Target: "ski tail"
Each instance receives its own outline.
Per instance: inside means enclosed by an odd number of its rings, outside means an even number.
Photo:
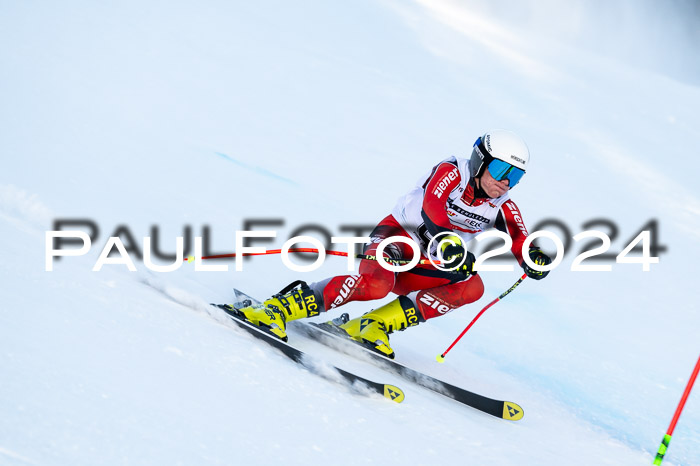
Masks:
[[[309,355],[287,343],[271,333],[246,321],[236,310],[235,306],[212,304],[225,312],[233,322],[253,336],[276,348],[291,360],[303,366],[313,373],[329,380],[336,381],[343,380],[352,388],[357,384],[367,388],[371,393],[375,393],[397,403],[401,403],[405,398],[403,390],[394,385],[378,383],[332,365],[323,364],[323,370],[314,368],[314,360]],[[235,302],[242,305],[248,298],[253,302],[258,301],[238,291]]]

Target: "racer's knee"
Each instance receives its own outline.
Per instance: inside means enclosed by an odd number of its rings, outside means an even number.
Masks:
[[[391,279],[387,279],[387,277],[364,276],[367,280],[367,293],[370,300],[382,299],[388,295],[392,291],[394,284],[393,273]]]
[[[476,301],[482,297],[484,292],[484,287],[483,282],[478,275],[473,275],[467,280],[449,285],[445,285],[412,293],[408,295],[416,304],[419,311],[426,320],[440,316],[460,307]]]

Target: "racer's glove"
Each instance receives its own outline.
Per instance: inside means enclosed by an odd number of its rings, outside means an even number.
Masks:
[[[467,252],[460,237],[456,235],[447,235],[441,240],[440,245],[443,261],[442,267],[456,273],[462,273],[465,277],[474,273],[473,268],[475,257],[472,252]],[[462,261],[463,263],[459,265]]]
[[[532,245],[529,249],[529,256],[532,262],[533,262],[539,266],[544,266],[548,265],[552,262],[550,257],[545,254],[542,250]],[[536,280],[540,280],[548,275],[549,271],[540,271],[532,269],[523,259],[522,265],[524,272],[528,277]]]

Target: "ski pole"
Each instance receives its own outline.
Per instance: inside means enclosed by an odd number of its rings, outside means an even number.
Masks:
[[[277,254],[281,254],[282,249],[275,249],[262,252],[248,253],[243,253],[239,255],[242,257]],[[410,263],[412,260],[403,258],[395,259],[385,257],[384,260],[394,265],[401,265]],[[291,248],[287,251],[295,253],[317,253],[320,251],[315,248]],[[235,257],[240,254],[235,253],[228,254],[223,254],[207,256],[203,256],[201,259],[213,259],[230,258]],[[378,260],[376,256],[363,254],[355,254],[354,257],[358,259],[371,260]],[[330,250],[326,250],[327,255],[331,255],[347,257],[348,253],[346,252]],[[184,259],[185,262],[194,262],[194,256],[189,256]],[[431,262],[427,259],[421,259],[417,264],[428,264]],[[441,265],[441,261],[433,261],[433,263]]]
[[[485,311],[502,299],[515,289],[527,276],[526,274],[523,274],[518,281],[514,283],[514,285],[491,302],[480,311],[469,324],[454,341],[442,354],[437,356],[436,358],[438,362],[443,363],[446,355],[457,343],[466,333]]]
[[[662,462],[669,445],[674,429],[686,402],[691,390],[700,370],[700,357],[699,357],[694,369],[672,419],[672,420],[659,448],[653,464],[659,466]]]

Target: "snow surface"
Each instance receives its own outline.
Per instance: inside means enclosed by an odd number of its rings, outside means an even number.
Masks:
[[[650,464],[698,356],[700,320],[695,268],[700,261],[700,193],[697,188],[700,92],[698,7],[692,2],[526,2],[439,1],[279,2],[0,2],[0,233],[2,253],[0,276],[0,464],[490,464]],[[476,136],[493,126],[515,130],[527,139],[533,158],[526,177],[512,193],[530,226],[548,217],[562,220],[575,235],[592,219],[611,219],[620,230],[610,250],[618,253],[647,221],[658,219],[660,243],[668,248],[646,274],[639,265],[613,264],[613,272],[571,272],[572,252],[545,281],[528,281],[486,313],[441,366],[433,361],[482,307],[517,280],[518,271],[482,273],[487,291],[480,302],[391,337],[400,361],[471,390],[522,404],[526,417],[514,424],[481,414],[292,334],[293,340],[311,352],[372,379],[401,386],[407,394],[403,405],[364,395],[309,373],[236,328],[206,303],[229,301],[234,286],[262,299],[297,278],[313,281],[345,272],[345,260],[330,257],[319,270],[302,274],[285,269],[277,255],[247,261],[242,271],[197,272],[189,264],[172,273],[152,273],[139,261],[135,273],[118,264],[90,271],[109,235],[124,224],[139,243],[157,224],[161,249],[171,252],[187,224],[198,237],[209,225],[213,252],[230,252],[245,219],[284,219],[273,248],[306,223],[322,224],[335,235],[349,235],[340,225],[374,225],[432,164],[452,154],[466,157]],[[58,260],[52,273],[44,271],[44,234],[58,218],[88,218],[98,223],[101,232],[89,255]],[[695,389],[677,426],[664,464],[700,465],[700,397]],[[344,309],[357,316],[370,305],[353,302]]]

